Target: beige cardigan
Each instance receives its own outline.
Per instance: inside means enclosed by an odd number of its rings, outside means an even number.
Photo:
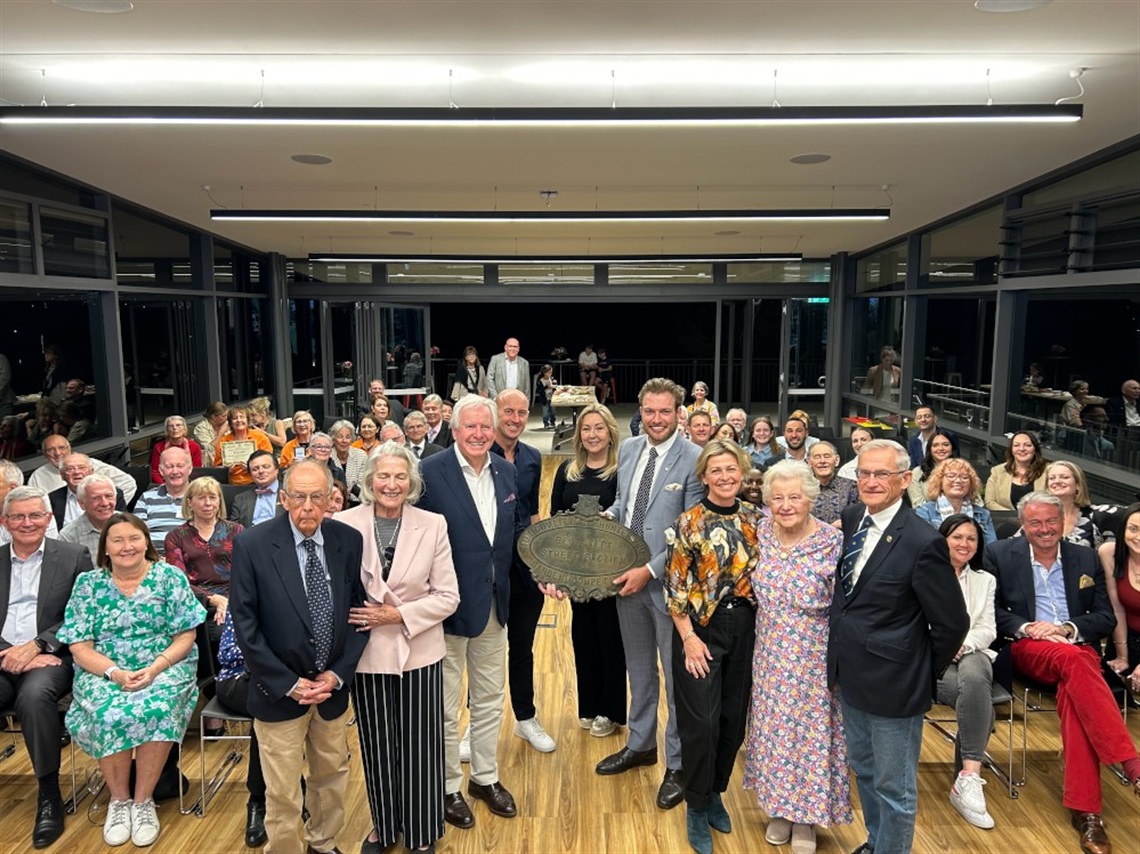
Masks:
[[[1010,499],[1010,494],[1013,483],[1013,477],[1004,469],[1006,464],[1002,463],[992,468],[985,487],[984,496],[984,506],[990,510],[1016,510]],[[1045,489],[1046,479],[1044,473],[1033,483],[1033,489],[1036,491]]]

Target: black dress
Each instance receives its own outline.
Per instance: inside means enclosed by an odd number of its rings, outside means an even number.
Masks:
[[[578,693],[578,718],[592,718],[603,716],[623,726],[627,720],[627,707],[625,655],[616,608],[616,596],[582,603],[572,602],[572,637]],[[611,507],[616,497],[616,474],[608,480],[600,479],[597,470],[586,468],[580,481],[567,480],[568,460],[559,467],[553,481],[550,505],[552,514],[572,509],[581,494],[597,495],[602,509]]]

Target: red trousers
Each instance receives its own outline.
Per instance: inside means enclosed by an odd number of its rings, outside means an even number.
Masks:
[[[1011,651],[1015,669],[1036,681],[1056,686],[1057,705],[1063,749],[1065,754],[1063,804],[1078,811],[1100,813],[1102,809],[1100,764],[1114,764],[1138,756],[1124,723],[1121,713],[1101,673],[1099,657],[1094,648],[1086,644],[1073,645],[1025,638],[1014,642]]]

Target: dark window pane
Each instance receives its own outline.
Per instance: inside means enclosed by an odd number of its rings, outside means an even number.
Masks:
[[[108,234],[106,221],[103,217],[41,207],[40,214],[45,274],[89,278],[110,278],[110,267],[108,249]]]
[[[0,200],[0,271],[4,272],[29,274],[34,273],[34,259],[30,213],[30,208],[28,204],[11,200]]]

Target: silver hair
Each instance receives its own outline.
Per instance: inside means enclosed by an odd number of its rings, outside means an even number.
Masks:
[[[347,428],[350,432],[351,435],[355,437],[356,433],[355,425],[349,420],[342,419],[335,422],[331,427],[329,431],[329,435],[334,436],[342,430]]]
[[[290,486],[293,475],[299,470],[305,470],[312,468],[322,473],[326,481],[327,487],[327,492],[332,493],[334,478],[331,470],[325,463],[307,459],[304,459],[299,462],[292,464],[286,469],[282,484],[282,489],[287,493],[291,495]]]
[[[908,450],[896,441],[888,439],[873,439],[860,449],[859,458],[864,454],[870,451],[890,451],[895,454],[895,468],[899,471],[906,471],[911,469],[910,458]]]
[[[403,436],[404,434],[402,427],[393,421],[387,421],[381,428],[378,435],[382,437],[385,431],[392,433],[393,429],[395,433],[391,435]]]
[[[466,409],[483,406],[490,414],[492,421],[492,428],[497,428],[498,424],[497,407],[493,401],[480,395],[474,394],[467,394],[453,405],[451,423],[453,427],[460,425],[462,421],[462,416]]]
[[[432,403],[442,405],[443,400],[441,396],[435,393],[427,395],[423,398],[423,404]]]
[[[812,448],[817,447],[821,445],[825,446],[831,450],[832,454],[838,456],[839,454],[838,450],[835,445],[831,442],[827,440],[818,440]]]
[[[184,417],[180,415],[171,415],[166,417],[164,424],[164,429],[169,429],[171,423],[180,422],[185,430],[187,426],[186,421]]]
[[[18,487],[24,484],[24,474],[16,464],[8,460],[0,460],[0,481],[8,484],[14,487]]]
[[[323,439],[327,440],[332,445],[332,439],[330,435],[326,433],[317,431],[313,433],[310,438],[310,447],[312,442],[318,439]]]
[[[762,484],[762,494],[765,505],[769,504],[773,483],[778,480],[799,480],[805,497],[814,501],[820,493],[820,487],[819,482],[808,464],[802,461],[788,459],[784,459],[769,467],[765,472]]]
[[[1061,499],[1045,491],[1038,490],[1029,493],[1021,498],[1017,506],[1018,521],[1023,521],[1025,509],[1030,505],[1039,504],[1044,504],[1053,506],[1057,508],[1059,513],[1064,517],[1064,505]]]
[[[420,411],[411,411],[406,414],[404,420],[405,427],[409,421],[422,421],[426,426],[426,416]]]
[[[17,486],[8,493],[4,500],[2,509],[5,516],[9,514],[11,505],[18,502],[36,499],[40,499],[43,503],[46,512],[51,513],[52,509],[47,492],[36,487],[28,486]]]
[[[117,488],[113,480],[108,476],[96,473],[87,476],[79,483],[76,489],[76,496],[78,501],[85,504],[87,496],[87,492],[90,487],[98,485],[109,485],[112,489],[113,494],[117,492]]]
[[[404,499],[405,503],[415,503],[422,494],[423,482],[419,470],[419,461],[410,449],[393,441],[386,441],[373,450],[369,457],[361,476],[360,489],[361,500],[365,503],[375,503],[375,496],[372,486],[376,470],[381,460],[388,458],[400,459],[406,463],[409,478],[408,491]]]

